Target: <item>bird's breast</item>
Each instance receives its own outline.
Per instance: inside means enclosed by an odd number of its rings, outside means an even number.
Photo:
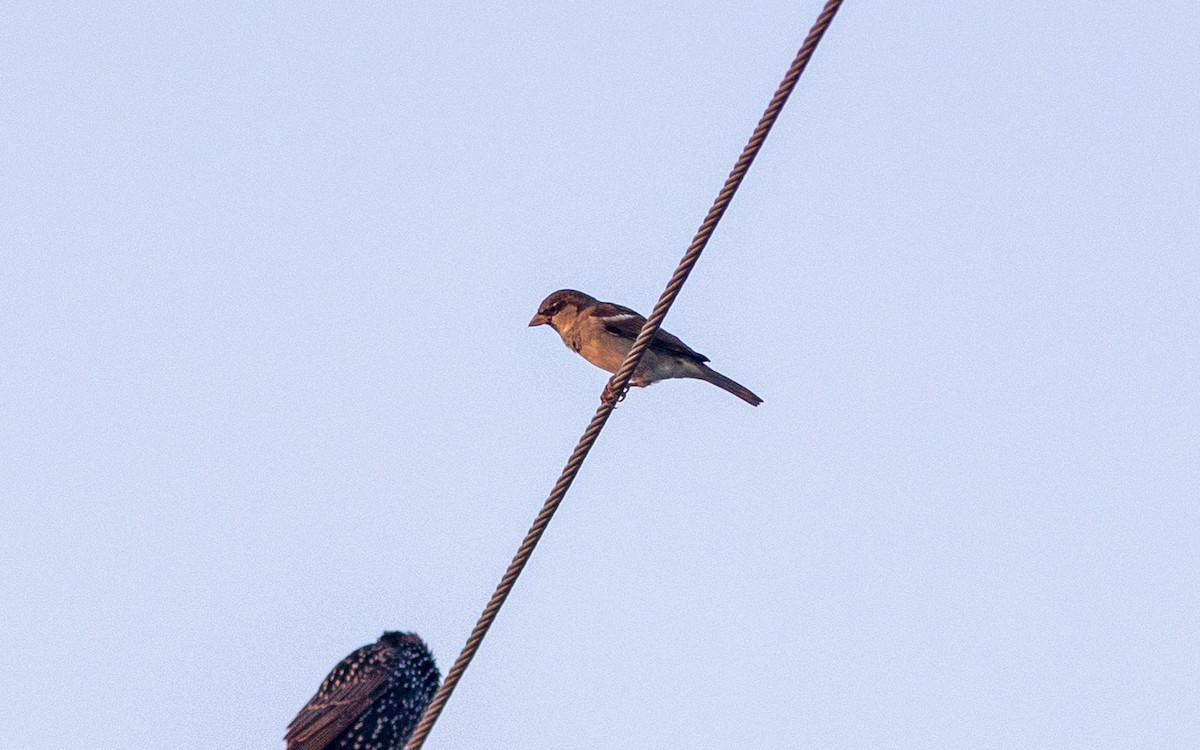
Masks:
[[[604,330],[602,326],[589,327],[577,326],[563,336],[565,343],[593,365],[609,372],[615,372],[621,365],[631,346],[631,342],[622,337],[616,336]]]

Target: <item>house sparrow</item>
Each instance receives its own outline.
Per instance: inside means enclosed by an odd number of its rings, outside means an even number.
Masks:
[[[529,326],[549,325],[559,334],[565,344],[593,364],[611,373],[617,371],[631,348],[646,319],[631,309],[611,303],[601,302],[586,294],[573,290],[559,290],[548,296],[541,304],[537,313],[530,321]],[[694,378],[707,381],[735,395],[756,407],[763,400],[746,388],[706,365],[708,358],[694,351],[673,335],[660,329],[650,344],[630,381],[633,386],[644,387],[652,383],[671,378]]]

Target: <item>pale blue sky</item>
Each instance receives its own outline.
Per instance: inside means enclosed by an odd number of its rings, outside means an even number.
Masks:
[[[447,669],[592,412],[605,378],[528,320],[545,293],[568,285],[648,312],[821,5],[806,3],[9,3],[0,30],[0,498],[0,726],[21,748],[281,749],[284,727],[336,660],[390,628],[420,631]],[[671,382],[633,393],[616,413],[426,747],[1186,748],[1200,743],[1200,48],[1196,2],[871,4],[848,0],[665,326],[767,400],[758,410],[702,382]]]

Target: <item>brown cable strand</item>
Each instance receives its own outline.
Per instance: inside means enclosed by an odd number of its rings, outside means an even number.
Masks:
[[[666,315],[728,206],[817,46],[844,0],[828,0],[771,100],[753,133],[622,365],[610,380],[603,393],[602,402],[572,453],[552,491],[530,528],[459,655],[405,746],[405,750],[420,750],[454,689],[469,665],[500,610],[618,401],[628,389],[630,380],[646,348],[661,326]]]
[[[666,287],[622,365],[611,379],[605,391],[604,400],[616,402],[623,398],[643,353],[658,330],[739,187],[818,44],[842,4],[842,0],[828,0],[805,40],[767,107],[758,124]]]

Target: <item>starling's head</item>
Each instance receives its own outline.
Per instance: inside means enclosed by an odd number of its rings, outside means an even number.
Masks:
[[[548,296],[540,305],[537,314],[529,321],[529,326],[538,326],[548,324],[556,330],[561,331],[565,328],[569,328],[581,310],[587,309],[596,305],[598,301],[589,295],[574,290],[564,289],[555,292]]]
[[[414,664],[418,663],[429,666],[421,668],[431,670],[436,676],[437,672],[432,655],[428,647],[416,633],[393,631],[385,631],[376,645],[384,647],[397,655],[401,655],[404,660]]]
[[[382,644],[395,647],[406,644],[424,647],[424,643],[417,634],[397,631],[385,631],[379,640]]]

